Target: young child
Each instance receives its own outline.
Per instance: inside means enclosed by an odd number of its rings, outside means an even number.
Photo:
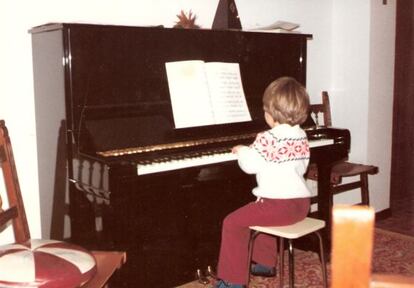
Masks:
[[[274,81],[266,88],[263,98],[264,118],[270,129],[258,134],[253,144],[249,146],[235,146],[232,151],[238,155],[238,163],[242,170],[249,174],[256,174],[257,185],[252,192],[258,199],[246,205],[227,215],[223,222],[221,246],[218,267],[218,276],[221,280],[216,283],[216,288],[237,288],[246,287],[248,276],[248,245],[250,234],[249,226],[277,226],[293,224],[305,218],[309,212],[311,195],[303,176],[306,171],[310,155],[309,146],[306,134],[299,125],[305,121],[308,115],[309,97],[304,87],[294,79],[289,77],[283,77]],[[251,274],[262,276],[275,276],[276,242],[273,237],[263,234],[259,234],[255,241],[252,258],[254,263],[251,267]]]

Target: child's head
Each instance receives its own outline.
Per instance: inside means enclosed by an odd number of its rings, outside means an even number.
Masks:
[[[298,124],[302,124],[306,119],[308,115],[309,97],[304,86],[293,78],[289,77],[281,77],[269,84],[264,93],[263,102],[264,110],[272,117],[274,121],[283,124],[288,124],[293,126]]]

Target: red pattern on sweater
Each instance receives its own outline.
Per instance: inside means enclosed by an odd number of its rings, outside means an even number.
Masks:
[[[258,133],[255,142],[250,146],[254,149],[268,162],[282,162],[291,161],[309,158],[310,156],[309,145],[307,140],[305,137],[301,138],[278,138],[273,135],[269,132]]]

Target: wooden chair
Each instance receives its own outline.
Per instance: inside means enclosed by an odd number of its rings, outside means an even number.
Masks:
[[[9,205],[7,209],[2,209],[2,202],[0,194],[0,229],[12,222],[12,226],[16,243],[11,245],[7,245],[0,247],[0,258],[12,251],[3,247],[26,246],[32,248],[30,233],[26,216],[25,210],[21,193],[10,140],[4,120],[0,120],[0,159],[1,169],[3,173],[5,186]],[[125,252],[111,251],[95,251],[91,252],[84,250],[86,255],[92,255],[90,259],[94,259],[95,263],[92,276],[88,278],[88,282],[83,287],[104,287],[112,274],[121,267],[126,260],[126,256]],[[76,247],[73,249],[84,249],[66,242],[55,241],[60,245],[65,245],[65,249],[68,247]],[[0,261],[0,270],[4,270],[4,262],[8,265],[10,262],[4,261]],[[18,287],[22,284],[10,284],[10,287]],[[0,283],[5,283],[3,281],[11,281],[9,280],[0,279]],[[55,271],[57,267],[47,268],[48,269]],[[70,285],[69,286],[57,285],[60,287],[74,287]],[[22,265],[19,265],[18,271],[23,269]],[[56,277],[52,272],[50,277]],[[44,265],[47,266],[49,262]]]
[[[345,159],[338,162],[332,166],[331,178],[331,192],[335,195],[347,191],[355,189],[361,189],[361,204],[365,205],[369,205],[368,175],[373,175],[378,173],[378,167],[375,166],[349,162]],[[309,107],[311,115],[315,120],[316,127],[320,126],[319,120],[322,113],[324,122],[323,126],[329,127],[332,126],[331,114],[329,97],[327,91],[322,91],[322,104],[313,104]],[[313,180],[318,180],[318,170],[316,164],[310,164],[306,177]],[[359,180],[343,184],[341,180],[345,177],[351,177],[354,176],[359,176]]]
[[[373,245],[374,228],[375,212],[373,208],[365,206],[336,205],[333,209],[332,252],[332,258],[331,267],[332,271],[331,284],[331,288],[346,288],[350,287],[369,288],[397,288],[414,287],[414,278],[402,275],[382,274],[371,274],[371,268]]]
[[[249,268],[251,262],[254,242],[255,238],[261,233],[265,233],[274,236],[276,241],[278,241],[278,246],[279,250],[277,260],[278,258],[279,283],[279,287],[284,287],[283,273],[284,261],[284,244],[285,238],[288,242],[289,268],[289,287],[294,288],[294,259],[293,240],[300,238],[313,233],[318,236],[319,244],[319,255],[321,262],[323,281],[324,287],[327,288],[327,275],[322,236],[319,231],[325,227],[325,221],[308,217],[303,220],[292,225],[280,226],[252,226],[248,228],[252,229],[249,244],[249,257],[248,262]]]

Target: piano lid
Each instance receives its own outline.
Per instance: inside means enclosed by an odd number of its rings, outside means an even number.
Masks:
[[[262,95],[267,85],[276,78],[283,76],[291,76],[306,85],[306,43],[310,35],[298,34],[268,33],[223,30],[181,29],[153,27],[134,27],[80,24],[60,24],[51,26],[49,30],[54,33],[62,32],[64,49],[67,92],[66,97],[68,128],[73,134],[72,139],[81,151],[93,152],[129,147],[160,144],[238,134],[261,130],[265,128],[262,107]],[[179,129],[175,130],[165,67],[166,62],[178,61],[197,60],[239,63],[243,86],[252,121],[246,122]],[[43,26],[38,30],[32,29],[31,33],[38,34],[47,33],[48,29]]]

